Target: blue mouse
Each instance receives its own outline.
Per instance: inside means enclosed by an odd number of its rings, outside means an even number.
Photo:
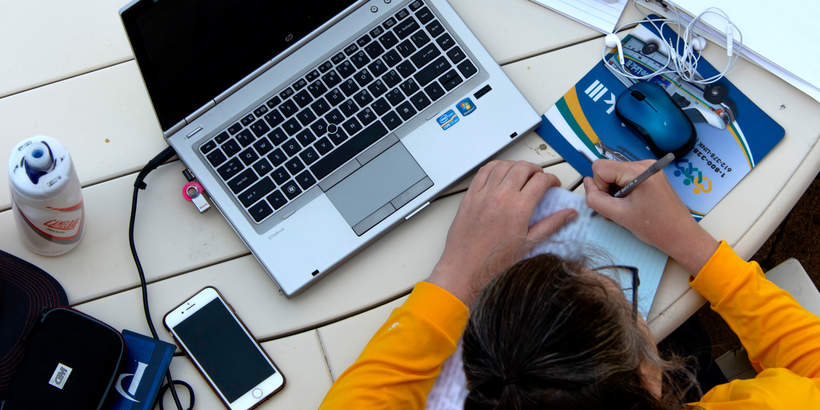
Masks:
[[[697,133],[691,121],[665,91],[658,85],[648,82],[638,82],[627,89],[617,99],[615,110],[618,117],[645,141],[653,153],[659,158],[670,152],[674,153],[676,158],[680,158],[692,149],[695,143]]]

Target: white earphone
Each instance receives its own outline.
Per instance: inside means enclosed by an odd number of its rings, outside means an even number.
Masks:
[[[617,48],[618,56],[621,67],[625,64],[623,53],[622,44],[620,39],[617,34],[611,33],[606,35],[605,40],[605,44],[608,49]]]

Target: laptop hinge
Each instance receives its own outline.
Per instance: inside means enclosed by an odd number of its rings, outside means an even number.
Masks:
[[[186,121],[184,119],[179,122],[167,130],[163,131],[163,135],[165,138],[169,138],[175,133],[185,126],[186,125],[187,125]]]

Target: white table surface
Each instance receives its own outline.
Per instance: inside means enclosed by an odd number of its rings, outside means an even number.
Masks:
[[[71,152],[83,186],[87,217],[87,234],[79,246],[70,253],[54,259],[29,253],[18,240],[9,203],[8,180],[0,179],[0,248],[38,265],[58,279],[65,288],[72,305],[117,327],[148,334],[141,307],[137,275],[128,249],[127,228],[132,185],[139,167],[166,146],[117,14],[125,0],[93,0],[71,3],[34,0],[25,2],[0,2],[0,52],[13,58],[0,59],[0,152],[8,153],[17,141],[33,135],[51,135],[65,144]],[[135,240],[149,281],[150,303],[156,324],[165,312],[202,287],[211,284],[221,290],[289,379],[286,389],[263,404],[263,408],[315,408],[330,384],[357,355],[376,327],[417,281],[426,277],[443,249],[444,238],[470,176],[413,219],[401,225],[346,262],[332,274],[295,298],[285,299],[217,212],[200,215],[180,197],[182,165],[177,161],[161,167],[148,177],[148,190],[141,191]],[[785,139],[700,223],[717,238],[727,240],[743,257],[750,257],[777,227],[820,170],[820,104],[763,70],[742,60],[728,78],[787,130]],[[537,111],[544,112],[597,61],[603,35],[526,0],[451,0],[452,4]],[[669,262],[649,318],[650,327],[657,338],[663,338],[702,305],[703,299],[688,287],[687,276],[677,264]],[[497,157],[533,161],[558,176],[565,187],[579,190],[580,176],[533,132],[520,138]],[[218,400],[186,359],[179,357],[173,361],[172,369],[195,386],[199,408],[219,408]],[[704,55],[716,65],[724,64],[726,55],[714,45]],[[623,20],[633,20],[637,13],[629,9]],[[169,335],[159,326],[162,339],[172,341]]]

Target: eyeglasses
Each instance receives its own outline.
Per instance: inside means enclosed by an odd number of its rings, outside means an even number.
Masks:
[[[633,266],[617,265],[607,265],[591,269],[596,272],[607,271],[629,271],[631,275],[631,288],[624,288],[623,291],[631,291],[631,298],[633,318],[637,321],[638,307],[638,287],[640,283],[638,272],[638,268]],[[606,275],[620,283],[619,276],[615,275]]]

